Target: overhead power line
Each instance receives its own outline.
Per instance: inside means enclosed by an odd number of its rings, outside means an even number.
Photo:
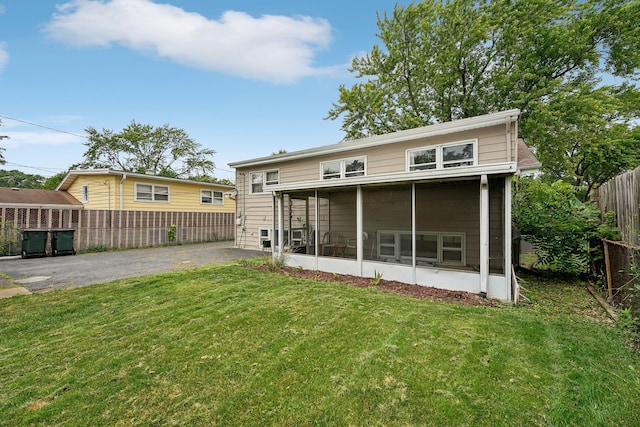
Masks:
[[[25,120],[15,118],[7,116],[1,115],[0,114],[0,118],[6,119],[34,126],[61,133],[67,134],[85,139],[86,139],[86,136],[67,131],[62,130],[42,125]]]

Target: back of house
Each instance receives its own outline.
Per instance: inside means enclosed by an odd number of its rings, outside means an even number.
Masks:
[[[236,245],[246,247],[271,248],[275,256],[283,256],[288,264],[305,268],[368,277],[379,277],[447,289],[467,291],[505,300],[513,298],[511,267],[511,179],[523,168],[530,170],[535,164],[528,155],[526,164],[518,165],[519,152],[530,153],[517,133],[518,109],[288,153],[231,163],[236,169],[237,200],[236,217]]]

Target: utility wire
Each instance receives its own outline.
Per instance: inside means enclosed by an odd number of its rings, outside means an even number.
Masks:
[[[62,133],[67,134],[85,139],[86,139],[86,136],[67,131],[62,130],[42,125],[31,122],[24,120],[10,117],[2,115],[0,115],[0,118],[6,119],[19,122],[38,127]]]
[[[53,168],[46,168],[19,164],[6,161],[5,164],[20,167],[27,168],[51,173],[52,172],[56,173],[61,172],[66,170],[67,169]]]
[[[78,137],[85,139],[87,138],[87,136],[78,134],[71,132],[58,129],[38,124],[25,120],[15,118],[7,116],[1,115],[0,114],[0,118],[15,121],[42,128]],[[13,165],[30,168],[38,170],[39,169],[45,171],[47,170],[36,167],[16,164]],[[235,172],[233,170],[229,170],[217,167],[215,169],[225,172],[231,173]],[[9,162],[6,163],[9,164]]]

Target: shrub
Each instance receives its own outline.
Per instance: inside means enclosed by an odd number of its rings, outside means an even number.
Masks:
[[[592,202],[584,202],[579,199],[579,189],[565,182],[559,181],[550,184],[539,179],[523,178],[515,181],[513,219],[523,238],[532,243],[540,264],[553,271],[572,274],[581,274],[588,273],[592,265],[602,257],[601,238],[618,239],[618,234],[612,222],[614,217],[610,213],[602,221],[599,208]]]

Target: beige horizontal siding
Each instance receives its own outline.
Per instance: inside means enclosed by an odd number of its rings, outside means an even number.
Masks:
[[[471,131],[461,132],[456,134],[440,136],[384,145],[369,149],[361,149],[346,152],[290,161],[269,165],[262,170],[278,169],[280,174],[280,183],[289,183],[320,180],[320,164],[325,161],[336,160],[362,156],[366,157],[367,176],[406,171],[406,151],[409,149],[475,139],[478,138],[478,154],[479,164],[490,164],[508,161],[507,138],[505,126],[495,126]],[[249,176],[249,172],[257,172],[262,169],[250,170],[242,170]]]

